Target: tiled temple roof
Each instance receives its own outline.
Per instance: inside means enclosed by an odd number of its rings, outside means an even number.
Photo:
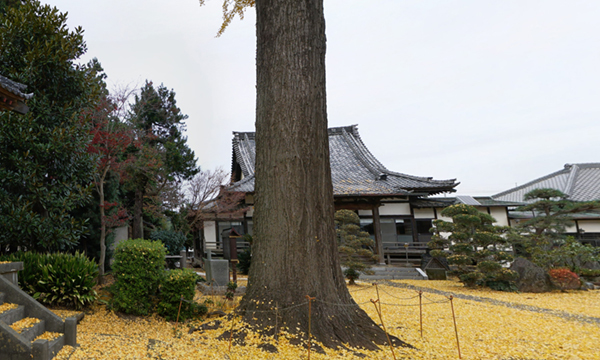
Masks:
[[[513,188],[492,196],[495,200],[510,201],[523,201],[523,196],[527,193],[535,189],[546,188],[550,188],[558,190],[566,194],[569,200],[578,201],[585,201],[600,200],[600,163],[582,163],[578,164],[566,164],[563,169],[539,178],[520,186]]]
[[[356,125],[342,127],[328,128],[329,138],[330,158],[334,196],[386,196],[429,195],[453,191],[458,184],[455,179],[443,180],[435,180],[430,177],[421,177],[390,171],[374,157],[364,144],[361,139]],[[233,191],[254,192],[255,137],[255,132],[234,132],[232,170],[233,180],[237,180],[229,189]]]

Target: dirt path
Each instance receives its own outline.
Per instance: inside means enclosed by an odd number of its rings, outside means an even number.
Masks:
[[[544,308],[534,306],[515,303],[477,296],[449,292],[425,287],[421,287],[402,283],[395,283],[388,281],[382,281],[381,284],[393,287],[402,288],[406,288],[414,290],[432,293],[445,296],[449,296],[451,295],[455,298],[457,298],[496,305],[503,306],[520,310],[528,311],[546,314],[567,320],[587,323],[591,324],[600,325],[600,318],[570,313],[563,311]]]

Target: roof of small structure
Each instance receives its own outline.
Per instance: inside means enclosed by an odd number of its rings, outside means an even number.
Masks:
[[[23,84],[19,83],[0,75],[0,110],[6,109],[7,110],[11,110],[24,115],[29,110],[24,100],[30,99],[33,95],[24,93],[27,86]]]
[[[505,191],[492,196],[495,200],[512,201],[523,201],[523,196],[534,189],[547,188],[557,189],[567,195],[569,200],[578,201],[585,201],[600,200],[600,163],[581,163],[579,164],[565,164],[563,169],[539,178],[520,186]]]
[[[27,94],[24,92],[28,86],[12,80],[0,75],[0,87],[18,97],[25,99],[30,99],[34,94]]]
[[[361,139],[356,125],[328,129],[330,154],[333,188],[335,196],[382,196],[431,195],[446,192],[455,192],[454,188],[458,185],[455,179],[443,180],[435,180],[430,177],[419,177],[396,172],[390,171],[374,157],[364,144]],[[235,183],[228,189],[232,191],[249,192],[254,192],[255,159],[256,155],[255,146],[255,132],[234,132],[233,147],[232,176]],[[242,171],[238,175],[235,170]]]

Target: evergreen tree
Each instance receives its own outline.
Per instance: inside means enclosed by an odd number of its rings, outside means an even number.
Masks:
[[[531,260],[539,266],[546,268],[557,266],[568,266],[575,269],[577,263],[589,261],[598,261],[595,252],[591,247],[580,244],[569,238],[566,234],[567,227],[574,224],[574,216],[587,212],[598,212],[600,205],[600,201],[578,202],[568,200],[565,194],[555,189],[544,188],[533,190],[524,195],[524,201],[533,201],[516,209],[518,211],[531,214],[531,218],[519,223],[511,236],[517,254]]]
[[[137,145],[131,147],[129,152],[136,159],[127,165],[128,185],[133,195],[133,219],[132,234],[133,238],[143,238],[143,221],[144,199],[147,195],[156,196],[170,183],[179,183],[183,180],[191,179],[199,170],[196,164],[194,153],[187,145],[187,139],[183,134],[185,127],[184,121],[188,117],[177,107],[174,91],[168,89],[162,84],[156,89],[152,82],[147,82],[135,97],[130,116],[130,123],[137,133]]]
[[[20,0],[0,0],[0,15],[2,15],[6,13],[9,8],[15,8],[19,7],[22,3],[22,1]]]
[[[466,286],[486,285],[501,290],[515,290],[513,282],[516,278],[516,274],[505,267],[512,258],[508,248],[509,242],[504,235],[509,228],[492,225],[496,220],[490,215],[479,211],[473,206],[461,204],[447,207],[441,212],[442,216],[451,218],[452,222],[441,220],[434,220],[434,224],[432,240],[429,245],[432,250],[431,255],[437,257],[446,257],[450,265],[456,265],[455,273],[460,279]],[[449,253],[443,250],[449,248]]]
[[[0,73],[28,86],[27,90],[35,95],[28,103],[30,110],[26,115],[20,116],[6,112],[0,112],[0,242],[3,251],[13,250],[18,246],[28,249],[45,250],[59,250],[73,248],[86,228],[85,220],[79,220],[72,216],[72,211],[90,200],[91,173],[95,163],[94,157],[86,152],[86,147],[90,139],[87,119],[80,117],[82,110],[94,105],[100,94],[105,92],[101,67],[96,60],[87,65],[77,65],[73,62],[87,51],[80,26],[71,32],[66,25],[67,15],[54,8],[36,1],[26,1],[21,6],[8,8],[5,15],[0,15]]]
[[[371,267],[365,261],[373,262],[374,256],[372,249],[374,242],[367,232],[361,231],[360,226],[360,218],[356,213],[350,210],[338,210],[335,214],[335,218],[336,232],[338,240],[338,248],[341,255],[341,265],[345,267],[344,274],[349,281],[350,285],[355,284],[355,280],[359,278],[361,272],[365,274]]]

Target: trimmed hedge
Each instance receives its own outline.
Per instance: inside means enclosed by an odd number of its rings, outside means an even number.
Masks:
[[[72,308],[79,309],[94,302],[98,296],[93,288],[96,284],[96,278],[98,274],[98,268],[96,263],[89,259],[84,254],[77,252],[73,254],[63,253],[43,254],[28,252],[21,252],[0,257],[0,261],[22,261],[25,269],[19,272],[19,284],[21,288],[41,303],[48,305],[64,306]]]
[[[154,300],[158,292],[161,281],[164,275],[164,269],[166,250],[161,241],[151,241],[140,239],[134,239],[121,242],[115,250],[113,269],[113,274],[115,282],[111,289],[114,295],[111,305],[115,310],[134,315],[147,315],[152,312]]]
[[[198,277],[195,272],[189,269],[177,269],[168,271],[162,282],[160,290],[160,301],[157,308],[158,314],[172,321],[176,320],[179,311],[179,320],[183,321],[188,318],[205,314],[207,310],[206,306],[200,305],[194,303],[195,288]],[[181,303],[181,310],[178,309]],[[181,301],[182,296],[185,301]]]

